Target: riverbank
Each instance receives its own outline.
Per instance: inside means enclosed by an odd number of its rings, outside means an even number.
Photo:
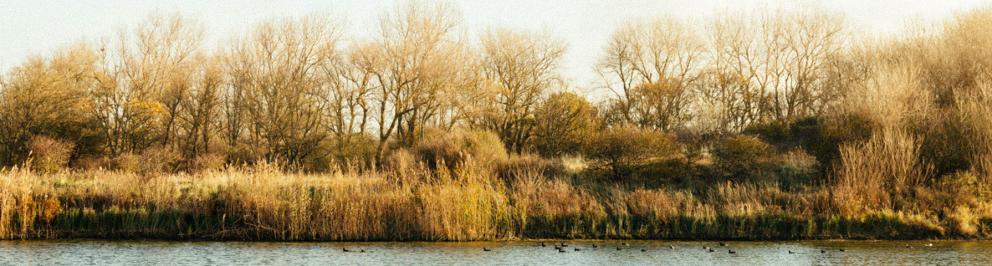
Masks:
[[[992,216],[980,216],[981,210],[971,210],[969,219],[889,210],[867,210],[857,214],[841,215],[829,188],[806,188],[785,191],[776,185],[722,183],[702,191],[608,185],[578,178],[548,178],[538,175],[523,175],[510,180],[479,173],[436,174],[429,178],[415,174],[384,173],[342,174],[287,174],[266,166],[192,174],[140,174],[98,171],[39,174],[21,170],[0,171],[0,239],[69,239],[74,238],[320,241],[458,241],[543,238],[582,239],[726,239],[751,240],[820,239],[985,239],[992,233]]]

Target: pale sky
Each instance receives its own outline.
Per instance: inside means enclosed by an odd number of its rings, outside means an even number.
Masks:
[[[625,20],[663,15],[670,15],[702,23],[714,13],[726,11],[746,11],[777,9],[811,8],[832,10],[844,13],[849,27],[870,34],[898,33],[909,20],[928,24],[940,22],[960,12],[974,8],[992,6],[992,0],[913,0],[893,1],[857,0],[787,1],[749,0],[745,1],[693,0],[507,0],[495,1],[473,0],[451,0],[452,4],[461,11],[465,28],[470,34],[491,28],[500,27],[545,32],[565,42],[568,48],[561,70],[572,86],[585,90],[598,81],[593,68],[613,30]],[[405,2],[396,0],[380,1],[340,0],[315,1],[213,0],[90,0],[86,1],[18,0],[0,0],[0,70],[5,72],[32,54],[48,54],[57,48],[79,40],[94,40],[112,35],[122,27],[133,27],[153,12],[179,12],[205,25],[209,49],[222,44],[236,34],[247,32],[257,22],[268,19],[300,16],[314,13],[341,16],[348,24],[349,36],[361,36],[363,32],[374,31],[379,14]]]

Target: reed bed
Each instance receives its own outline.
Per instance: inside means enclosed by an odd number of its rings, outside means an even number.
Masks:
[[[21,169],[0,171],[0,239],[112,238],[117,239],[198,239],[223,240],[338,241],[421,240],[456,241],[540,238],[731,239],[770,239],[986,237],[991,220],[974,209],[953,210],[955,214],[943,220],[931,215],[886,209],[862,210],[855,214],[838,212],[827,188],[810,188],[798,191],[784,191],[773,185],[721,183],[702,193],[662,188],[636,188],[606,187],[581,181],[530,174],[509,182],[482,171],[462,171],[448,175],[423,175],[397,182],[398,172],[292,174],[260,166],[190,174],[139,174],[104,171],[64,172],[41,174]]]

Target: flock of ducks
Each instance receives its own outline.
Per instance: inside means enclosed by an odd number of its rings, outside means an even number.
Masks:
[[[563,253],[567,252],[568,244],[564,242],[561,242],[553,245],[554,247],[559,253]],[[341,249],[344,252],[356,252],[363,253],[367,251],[364,249],[349,249],[345,247]],[[616,250],[620,251],[631,246],[627,243],[623,241],[620,245],[616,246]],[[709,246],[703,246],[703,249],[709,252],[715,252],[716,250]],[[583,248],[573,246],[572,251],[576,252],[584,250]],[[735,250],[728,248],[727,250],[728,254],[738,254]],[[724,242],[718,242],[719,247],[728,247],[728,245]],[[600,246],[594,242],[591,246],[592,249],[598,249]],[[494,250],[488,247],[483,247],[483,251],[489,252]],[[546,242],[540,242],[539,247],[547,247]],[[933,247],[933,243],[928,243],[923,246],[926,247]],[[819,249],[820,253],[827,253],[827,249]],[[671,250],[675,249],[675,245],[670,245],[667,247]],[[788,254],[795,254],[798,253],[788,249]],[[839,252],[846,252],[846,249],[840,247]],[[641,248],[640,252],[647,252],[647,248]],[[907,244],[905,248],[913,248],[912,246]]]
[[[568,244],[564,242],[561,242],[557,244],[553,244],[555,249],[560,253],[564,253],[567,252]],[[622,242],[620,245],[616,246],[616,250],[620,251],[630,246],[627,242]],[[716,250],[709,246],[703,246],[703,249],[709,252],[715,252]],[[728,248],[727,250],[728,254],[738,254],[735,250]],[[718,242],[719,247],[728,247],[727,243],[723,242]],[[573,251],[577,252],[583,250],[583,248],[577,247],[573,247]],[[593,243],[591,246],[592,249],[600,248],[598,244]],[[493,250],[487,247],[483,247],[483,251],[488,252]],[[933,247],[933,243],[928,243],[922,246],[926,247]],[[540,242],[539,245],[541,247],[545,247],[548,245],[544,242]],[[819,249],[820,254],[829,252],[825,249]],[[796,254],[798,253],[791,250],[787,250],[788,254]],[[846,249],[841,248],[836,251],[842,252],[846,252]],[[669,245],[668,248],[674,250],[676,246],[672,245]],[[640,251],[643,252],[649,251],[645,248],[641,248]],[[906,248],[913,248],[909,245],[906,245]]]

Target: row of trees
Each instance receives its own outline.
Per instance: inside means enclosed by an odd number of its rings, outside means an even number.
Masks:
[[[7,72],[0,83],[0,159],[7,166],[24,162],[41,151],[31,147],[37,137],[59,140],[71,149],[69,161],[146,154],[150,156],[176,156],[189,168],[200,158],[215,156],[227,162],[281,161],[314,171],[342,163],[366,166],[382,163],[392,148],[414,146],[429,129],[468,129],[493,131],[509,151],[554,156],[582,154],[617,163],[669,156],[651,150],[677,153],[691,163],[707,150],[731,142],[766,150],[766,141],[786,151],[800,145],[827,166],[834,164],[842,142],[868,139],[882,112],[863,111],[870,92],[886,65],[911,65],[899,56],[913,50],[932,51],[908,40],[894,44],[855,41],[846,34],[841,17],[817,12],[777,12],[753,16],[726,14],[700,26],[669,18],[634,21],[617,28],[596,68],[608,97],[592,100],[571,92],[557,70],[566,49],[562,42],[545,34],[504,29],[486,30],[477,41],[465,37],[458,12],[445,4],[425,5],[413,3],[383,14],[372,38],[347,42],[341,21],[316,16],[270,21],[214,51],[203,48],[204,27],[181,16],[153,16],[137,27],[121,31],[111,42],[77,44],[46,57],[35,57]],[[941,69],[920,67],[899,81],[932,82],[927,87],[955,86],[940,73],[921,73]],[[979,77],[972,67],[950,64],[936,65],[962,68],[950,72]],[[761,140],[734,138],[743,133],[759,136]],[[961,51],[976,40],[957,40]],[[937,93],[939,102],[950,102],[954,97]],[[913,39],[920,43],[941,38],[926,36]],[[962,76],[954,80],[955,84],[972,80]],[[651,144],[676,141],[678,145]],[[920,55],[919,62],[933,58]],[[651,154],[631,157],[630,153]]]
[[[409,146],[416,142],[427,128],[477,127],[496,131],[513,151],[529,151],[536,126],[534,113],[550,91],[561,88],[557,70],[565,46],[548,36],[502,29],[485,32],[478,45],[468,43],[459,24],[459,14],[448,6],[408,4],[381,16],[377,37],[344,45],[341,22],[316,16],[266,22],[258,25],[252,32],[214,52],[203,49],[203,26],[180,16],[153,16],[138,27],[120,32],[113,42],[74,45],[49,57],[35,57],[10,71],[2,81],[2,159],[5,164],[20,163],[31,153],[28,143],[33,136],[45,136],[77,144],[74,156],[119,156],[154,149],[178,152],[186,160],[213,153],[224,153],[230,161],[278,160],[293,163],[323,163],[330,159],[347,160],[357,154],[344,152],[374,141],[373,161],[381,161],[390,145]],[[572,94],[570,100],[582,99]]]

